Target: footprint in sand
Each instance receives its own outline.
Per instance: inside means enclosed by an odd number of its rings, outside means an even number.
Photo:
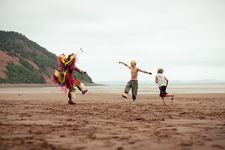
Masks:
[[[131,144],[135,144],[135,141],[130,141],[127,143]]]
[[[193,144],[193,142],[191,141],[181,141],[180,144],[182,146],[192,146]]]
[[[124,147],[121,146],[117,147],[117,150],[123,150],[123,148]]]
[[[222,149],[224,149],[224,147],[220,145],[216,144],[212,145],[212,147]]]

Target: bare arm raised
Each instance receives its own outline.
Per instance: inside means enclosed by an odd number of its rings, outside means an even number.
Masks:
[[[152,73],[150,72],[145,71],[141,69],[138,69],[139,72],[140,70],[140,72],[152,75]]]
[[[132,68],[127,64],[123,62],[120,61],[119,64],[122,64],[130,69]]]

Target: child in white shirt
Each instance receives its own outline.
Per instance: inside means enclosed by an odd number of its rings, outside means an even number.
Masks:
[[[174,94],[168,94],[166,91],[167,85],[168,87],[168,82],[169,82],[167,78],[163,75],[163,69],[159,68],[157,71],[157,74],[155,78],[155,83],[158,84],[158,85],[160,91],[160,95],[159,96],[161,97],[164,104],[165,106],[166,104],[164,100],[164,97],[171,97],[171,100],[175,99],[174,98]]]

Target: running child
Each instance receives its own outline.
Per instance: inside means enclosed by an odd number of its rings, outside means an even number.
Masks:
[[[130,68],[131,75],[131,79],[127,84],[125,88],[124,94],[122,96],[123,98],[127,98],[129,93],[130,89],[132,89],[132,98],[134,103],[135,101],[137,96],[138,86],[138,72],[140,72],[148,74],[152,75],[151,74],[153,73],[145,71],[140,69],[136,67],[136,61],[132,60],[134,61],[131,61],[131,66],[130,66],[123,62],[119,62],[119,63],[125,65],[129,70]]]
[[[166,104],[164,100],[165,97],[171,97],[171,101],[172,100],[174,99],[174,94],[169,94],[166,92],[166,88],[167,88],[169,82],[167,78],[163,75],[163,71],[164,73],[163,69],[159,68],[157,71],[157,73],[155,77],[155,82],[158,86],[160,91],[160,95],[159,95],[161,98],[165,106]]]

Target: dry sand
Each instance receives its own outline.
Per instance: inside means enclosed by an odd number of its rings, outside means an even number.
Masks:
[[[52,95],[46,93],[32,94],[0,94],[0,149],[39,149],[73,149],[81,150],[85,149],[98,150],[104,149],[123,150],[147,150],[151,149],[156,150],[173,149],[184,150],[193,149],[200,150],[225,149],[225,94],[196,94],[176,95],[174,102],[167,100],[168,106],[163,106],[161,101],[157,95],[139,95],[136,105],[131,103],[131,99],[125,100],[121,98],[120,94],[88,94],[84,96],[78,94],[76,106],[67,105],[66,94],[55,93]]]

